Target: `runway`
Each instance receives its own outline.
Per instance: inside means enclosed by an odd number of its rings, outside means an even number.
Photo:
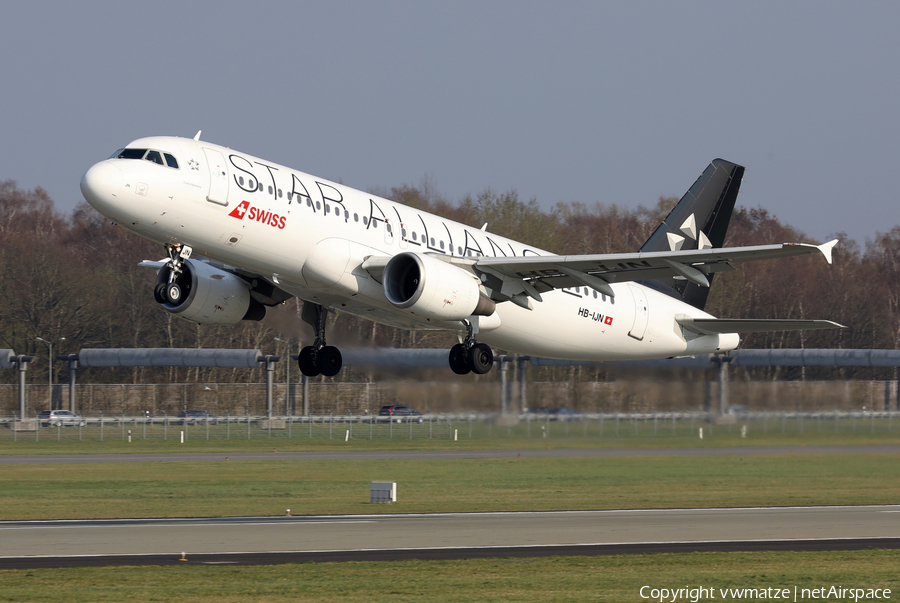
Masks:
[[[469,450],[367,451],[244,452],[220,453],[176,453],[96,454],[56,454],[0,455],[0,464],[35,464],[137,462],[186,462],[260,460],[372,460],[473,459],[529,457],[607,457],[630,456],[747,456],[793,454],[900,454],[900,445],[828,446],[813,446],[792,445],[788,446],[768,446],[680,448],[577,448]]]
[[[869,548],[900,548],[900,505],[885,506],[706,509],[681,509],[484,513],[133,520],[45,521],[0,522],[1,568],[126,564],[133,565],[177,563],[274,563],[306,561],[423,558],[444,558],[708,550],[807,550]],[[182,551],[188,561],[180,561]]]

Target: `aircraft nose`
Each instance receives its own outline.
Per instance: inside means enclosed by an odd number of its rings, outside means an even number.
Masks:
[[[82,178],[80,185],[83,195],[90,205],[102,212],[102,208],[117,204],[123,179],[123,173],[119,168],[108,161],[103,161],[89,168]]]

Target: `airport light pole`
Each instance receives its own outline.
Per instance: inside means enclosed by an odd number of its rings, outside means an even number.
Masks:
[[[51,341],[40,337],[36,337],[35,340],[48,346],[48,362],[49,366],[48,381],[48,410],[52,410],[52,396],[53,374],[53,345],[61,341],[65,340],[65,337],[61,337]]]
[[[287,352],[285,356],[286,360],[285,366],[286,368],[286,380],[285,409],[285,415],[293,414],[292,410],[290,407],[290,379],[289,377],[291,361],[291,357],[290,353],[292,344],[294,340],[290,338],[286,340],[274,336],[274,340],[285,344],[287,348]]]

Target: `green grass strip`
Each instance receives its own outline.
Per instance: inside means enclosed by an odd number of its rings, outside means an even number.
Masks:
[[[648,601],[640,596],[641,586],[677,588],[715,588],[715,598],[699,601],[733,601],[738,599],[721,596],[720,589],[769,588],[808,589],[832,586],[891,589],[891,601],[900,596],[900,551],[868,551],[799,553],[785,552],[660,554],[617,556],[381,562],[319,563],[266,566],[187,566],[87,568],[0,571],[0,600],[14,602],[61,602],[182,601],[223,603],[253,601],[257,603],[310,601],[351,603],[428,601],[433,603],[482,602],[525,603],[601,601],[611,603]],[[824,599],[798,598],[810,602]]]

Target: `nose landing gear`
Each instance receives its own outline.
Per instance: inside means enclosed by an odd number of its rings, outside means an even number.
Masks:
[[[169,271],[166,279],[162,282],[157,283],[154,289],[154,298],[159,304],[168,303],[177,306],[182,302],[184,294],[181,285],[177,282],[183,272],[183,267],[184,261],[191,257],[192,249],[189,245],[179,245],[167,244],[166,248],[169,259]]]
[[[318,304],[304,302],[302,319],[313,327],[316,333],[316,338],[313,345],[302,348],[299,354],[298,363],[301,372],[308,377],[316,376],[320,374],[328,377],[337,375],[342,367],[342,356],[338,348],[326,345],[325,336],[325,324],[327,316],[327,309]]]

